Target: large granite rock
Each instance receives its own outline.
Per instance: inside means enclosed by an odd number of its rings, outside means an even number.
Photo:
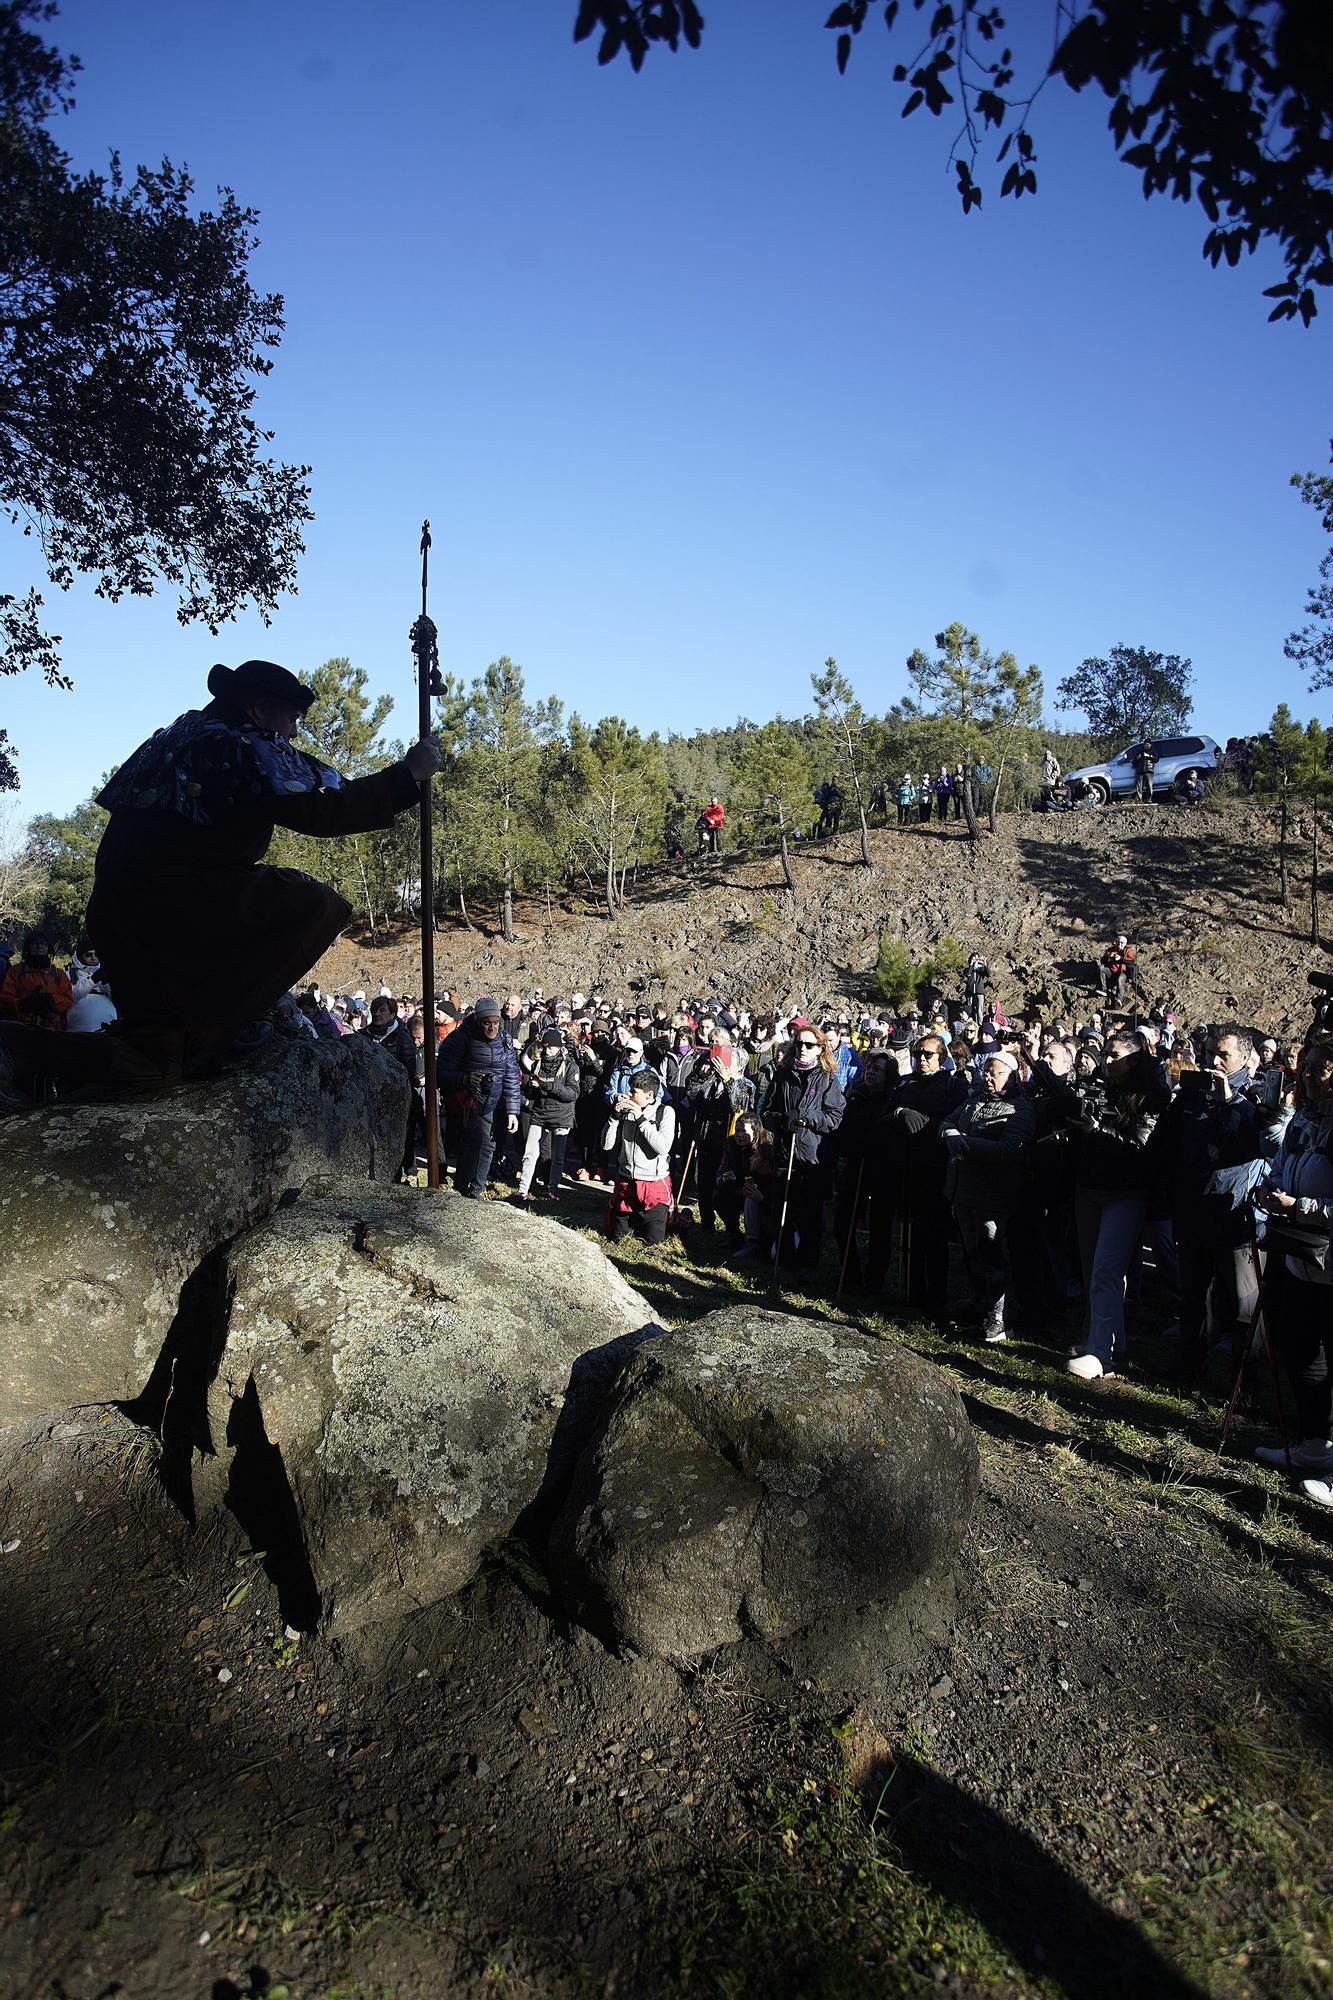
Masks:
[[[428,1605],[467,1584],[488,1545],[506,1536],[527,1509],[554,1505],[612,1382],[643,1334],[659,1334],[648,1307],[593,1242],[506,1205],[360,1184],[319,1184],[234,1245],[227,1263],[231,1305],[227,1337],[209,1399],[209,1427],[219,1459],[200,1468],[195,1490],[202,1503],[218,1496],[231,1445],[245,1451],[247,1435],[280,1452],[325,1628],[342,1632]]]
[[[879,1617],[910,1594],[916,1617],[924,1590],[946,1582],[972,1507],[978,1476],[977,1451],[959,1394],[939,1370],[906,1350],[830,1323],[741,1307],[717,1312],[638,1351],[616,1386],[580,1463],[552,1542],[557,1579],[573,1611],[611,1642],[684,1661],[751,1634],[779,1642],[809,1629],[846,1630],[848,1614],[876,1606]]]
[[[0,1425],[93,1401],[133,1399],[144,1388],[176,1316],[183,1286],[213,1250],[269,1213],[283,1196],[320,1172],[397,1179],[406,1129],[409,1087],[403,1068],[361,1036],[338,1041],[278,1040],[249,1064],[155,1098],[119,1103],[60,1103],[5,1120],[0,1151]]]

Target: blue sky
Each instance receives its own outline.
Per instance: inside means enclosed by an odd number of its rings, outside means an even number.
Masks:
[[[69,808],[152,729],[199,700],[209,664],[260,654],[298,668],[347,653],[398,703],[392,729],[409,727],[420,519],[433,520],[433,603],[444,666],[467,679],[504,652],[523,664],[531,692],[666,732],[808,708],[810,673],[833,653],[872,709],[905,692],[905,656],[955,617],[1043,670],[1048,690],[1083,657],[1125,640],[1194,659],[1197,724],[1218,736],[1262,726],[1278,699],[1307,714],[1318,705],[1281,652],[1323,552],[1317,519],[1287,485],[1292,470],[1328,466],[1333,304],[1310,329],[1268,325],[1260,288],[1282,274],[1270,252],[1221,273],[1203,263],[1201,212],[1142,199],[1137,176],[1113,160],[1102,98],[1048,86],[1038,110],[1039,196],[962,217],[945,163],[953,127],[918,115],[904,123],[887,71],[909,51],[868,29],[841,80],[814,0],[715,0],[701,51],[603,69],[570,39],[576,0],[389,0],[384,4],[66,0],[52,37],[86,64],[61,140],[82,164],[173,157],[262,212],[256,283],[285,293],[288,330],[261,404],[281,457],[312,464],[315,513],[299,587],[268,630],[251,617],[213,636],[176,622],[172,597],[106,606],[85,590],[46,595],[77,690],[0,681],[0,720],[20,746],[22,813]],[[1049,46],[1049,0],[1015,0],[1010,14],[1037,52]],[[0,539],[5,588],[37,583],[28,544]]]

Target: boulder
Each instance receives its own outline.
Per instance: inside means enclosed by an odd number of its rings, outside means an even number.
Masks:
[[[132,1399],[144,1388],[177,1314],[183,1287],[212,1251],[268,1214],[282,1197],[321,1171],[396,1179],[401,1165],[410,1087],[402,1067],[362,1036],[336,1042],[278,1039],[247,1065],[151,1099],[92,1103],[62,1102],[6,1120],[0,1156],[0,1424],[33,1417],[80,1403]]]
[[[593,1242],[505,1204],[356,1183],[320,1183],[233,1246],[228,1259],[230,1322],[208,1408],[211,1437],[221,1455],[212,1476],[215,1500],[229,1445],[243,1447],[247,1431],[280,1452],[324,1625],[341,1632],[427,1606],[469,1582],[487,1546],[506,1537],[529,1508],[553,1509],[615,1376],[644,1335],[658,1333],[649,1308]],[[207,1499],[208,1467],[196,1493]]]
[[[978,1454],[960,1396],[940,1370],[904,1349],[827,1322],[741,1307],[715,1313],[638,1351],[615,1388],[580,1464],[553,1537],[554,1572],[573,1611],[614,1643],[684,1662],[749,1634],[777,1641],[820,1626],[844,1626],[848,1613],[896,1604],[928,1579],[946,1580],[970,1514],[978,1479]]]

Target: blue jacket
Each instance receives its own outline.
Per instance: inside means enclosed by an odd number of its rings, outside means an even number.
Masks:
[[[662,1080],[656,1071],[641,1058],[637,1062],[626,1058],[616,1062],[611,1069],[604,1093],[606,1103],[614,1109],[617,1097],[630,1095],[630,1079],[641,1071],[651,1075],[657,1086],[657,1096],[659,1100],[664,1094]]]
[[[469,1088],[475,1101],[475,1115],[483,1118],[497,1111],[517,1116],[520,1106],[520,1069],[512,1044],[499,1035],[492,1041],[484,1035],[476,1018],[471,1016],[442,1043],[439,1058],[439,1081],[442,1092]]]
[[[836,1069],[839,1086],[845,1096],[859,1083],[864,1072],[863,1058],[851,1043],[839,1042],[835,1053]]]

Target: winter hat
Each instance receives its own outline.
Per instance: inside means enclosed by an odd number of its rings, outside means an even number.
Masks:
[[[630,1036],[626,1043],[626,1053],[632,1056],[643,1057],[643,1042],[638,1036]]]
[[[1010,1051],[997,1049],[987,1055],[987,1062],[1001,1064],[1011,1072],[1017,1072],[1019,1065],[1017,1058]]]
[[[499,1004],[493,996],[484,996],[476,1000],[473,1010],[474,1016],[479,1019],[494,1018],[500,1018],[501,1010]]]
[[[563,1046],[563,1037],[559,1029],[552,1027],[544,1031],[541,1037],[541,1043],[544,1048],[550,1047],[559,1048]]]
[[[571,1000],[571,1006],[576,1011],[583,1008],[586,1004],[586,996],[581,992],[577,991],[573,993]]]
[[[789,1031],[797,1031],[809,1028],[811,1024],[807,1018],[798,1013],[791,1016],[787,1024]]]
[[[909,1031],[904,1028],[898,1028],[888,1039],[888,1048],[893,1051],[899,1052],[911,1049],[913,1038]]]

